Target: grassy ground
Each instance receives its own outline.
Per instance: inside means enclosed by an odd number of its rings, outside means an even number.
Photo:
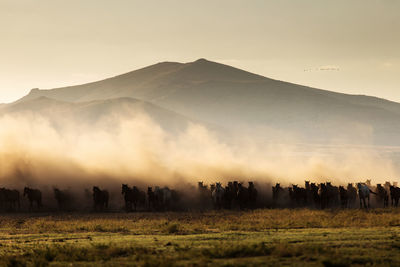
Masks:
[[[213,265],[231,266],[244,265],[273,265],[326,266],[373,265],[400,266],[400,211],[396,209],[380,210],[367,211],[354,210],[334,211],[292,210],[260,210],[243,212],[168,213],[102,214],[28,214],[0,215],[0,265],[22,266],[26,265],[41,266],[53,265],[60,266],[69,264],[78,265],[103,265],[107,266],[124,265],[164,266],[169,265],[196,266]]]

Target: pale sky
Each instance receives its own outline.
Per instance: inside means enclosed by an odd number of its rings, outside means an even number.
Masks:
[[[203,58],[228,64],[272,78],[339,92],[373,95],[400,102],[400,1],[394,0],[253,0],[173,0],[150,1],[115,0],[0,0],[0,102],[10,102],[23,96],[32,88],[46,89],[89,82],[120,74],[162,61],[188,62]]]

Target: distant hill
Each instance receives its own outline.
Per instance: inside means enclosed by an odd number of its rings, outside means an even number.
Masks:
[[[338,142],[356,144],[400,145],[400,104],[375,97],[342,94],[298,85],[271,79],[232,67],[203,59],[187,63],[164,62],[118,76],[100,81],[82,85],[46,90],[35,89],[14,104],[29,107],[31,102],[39,97],[43,97],[76,105],[98,101],[126,98],[131,98],[153,104],[160,111],[169,110],[197,120],[221,126],[230,131],[245,134],[249,137],[261,137],[265,136],[266,140],[279,140],[280,134],[271,135],[272,132],[288,134],[302,142],[315,143]],[[100,105],[99,110],[107,108]],[[166,112],[166,118],[171,114]]]

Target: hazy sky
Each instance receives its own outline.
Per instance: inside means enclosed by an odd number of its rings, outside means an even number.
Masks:
[[[31,88],[51,88],[88,82],[119,74],[162,61],[173,61],[186,62],[204,58],[225,63],[273,78],[341,92],[372,95],[400,101],[400,0],[337,0],[333,1],[311,0],[241,0],[183,0],[179,1],[89,0],[0,0],[0,102],[12,101],[28,93]]]

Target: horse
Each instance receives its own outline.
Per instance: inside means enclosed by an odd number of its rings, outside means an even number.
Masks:
[[[327,208],[329,205],[329,198],[328,189],[326,185],[327,184],[322,183],[320,184],[319,185],[318,194],[320,201],[321,209]]]
[[[223,200],[224,205],[223,205],[225,209],[231,209],[232,207],[232,201],[234,200],[235,196],[235,192],[233,192],[233,186],[232,182],[229,182],[225,189]]]
[[[313,202],[313,195],[311,187],[310,181],[305,181],[305,187],[307,198],[307,203],[309,204]]]
[[[347,189],[348,199],[348,203],[349,207],[354,207],[356,203],[357,194],[357,190],[353,185],[352,183],[348,183]]]
[[[133,190],[126,184],[122,184],[121,194],[124,195],[125,204],[125,208],[126,212],[132,211],[133,199]]]
[[[148,203],[148,209],[150,210],[155,209],[153,210],[157,209],[158,201],[157,197],[152,188],[153,187],[148,187],[147,193]]]
[[[347,208],[348,206],[348,191],[343,187],[345,186],[339,186],[339,192],[341,204],[342,209],[343,208]]]
[[[328,193],[329,204],[333,207],[337,205],[339,205],[339,188],[335,186],[332,185],[331,182],[327,182],[326,185]]]
[[[302,188],[296,185],[293,185],[293,194],[295,202],[295,205],[299,206],[303,206],[307,204],[307,192],[305,188]]]
[[[318,190],[319,190],[318,186],[314,183],[311,183],[310,188],[311,194],[311,198],[314,204],[314,207],[319,207],[320,205],[320,198],[318,194]]]
[[[281,205],[284,200],[285,196],[285,189],[281,187],[280,183],[276,183],[276,185],[274,186],[272,186],[272,204],[274,208],[275,208]],[[289,197],[291,201],[291,199],[289,195],[289,191],[286,192],[286,197]]]
[[[212,192],[212,198],[215,210],[216,209],[220,209],[223,207],[224,189],[221,185],[221,183],[216,183],[215,188]]]
[[[206,206],[208,206],[210,192],[207,185],[203,185],[205,184],[202,182],[198,182],[197,192],[197,196],[198,206],[202,208],[203,208]]]
[[[248,188],[247,188],[241,183],[238,184],[237,199],[239,206],[240,209],[243,209],[247,207],[249,202],[249,192]]]
[[[20,193],[16,190],[12,190],[4,188],[1,188],[0,191],[0,203],[7,211],[7,209],[12,210],[20,209]]]
[[[40,190],[36,189],[32,189],[28,187],[25,187],[23,197],[27,196],[28,199],[30,204],[30,208],[28,209],[32,210],[33,208],[33,203],[36,202],[37,206],[38,209],[42,207],[42,194]]]
[[[293,187],[289,187],[288,189],[288,193],[290,201],[290,206],[293,207],[296,205],[296,198]]]
[[[162,210],[166,210],[169,209],[172,201],[172,194],[171,190],[167,187],[161,188],[157,186],[155,188],[154,194],[156,195],[157,203],[157,208]]]
[[[93,196],[94,210],[97,211],[97,210],[101,211],[108,207],[109,198],[109,194],[107,190],[101,190],[99,187],[95,186],[93,188]]]
[[[69,206],[71,203],[71,202],[73,199],[71,195],[68,191],[62,191],[57,188],[55,188],[53,189],[54,193],[54,196],[57,202],[59,210],[66,210]]]
[[[370,193],[376,194],[375,192],[371,191],[367,185],[363,183],[357,183],[358,193],[360,201],[360,208],[362,208],[362,204],[364,204],[364,208],[370,207]],[[367,199],[367,204],[366,202]],[[368,179],[367,181],[369,181]]]
[[[378,202],[383,202],[383,208],[388,207],[389,197],[389,195],[386,189],[381,184],[377,184],[377,193],[376,197]]]
[[[256,206],[258,194],[258,192],[254,185],[254,182],[248,182],[249,186],[248,187],[249,203],[251,208],[255,208]]]
[[[397,207],[399,202],[400,196],[400,188],[397,187],[393,185],[390,186],[390,190],[391,202],[392,206],[396,206]]]
[[[133,210],[136,211],[139,204],[143,204],[144,206],[145,200],[145,193],[139,189],[135,186],[132,188],[125,184],[122,184],[122,189],[121,194],[124,195],[125,205],[125,210],[128,212]],[[133,204],[133,209],[132,207]]]
[[[141,190],[135,186],[133,186],[133,190],[135,197],[134,201],[135,211],[136,211],[138,205],[142,205],[140,206],[145,207],[146,201],[146,193],[142,190]]]

